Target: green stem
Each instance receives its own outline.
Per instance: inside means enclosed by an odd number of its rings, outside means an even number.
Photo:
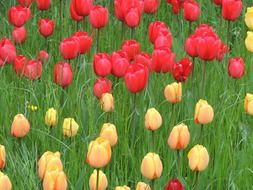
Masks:
[[[152,137],[152,150],[154,153],[155,149],[155,131],[153,130],[151,131]]]
[[[197,170],[195,177],[194,184],[193,182],[192,190],[193,190],[197,189],[198,185],[199,173]]]
[[[202,86],[200,90],[202,91],[202,98],[204,98],[205,94],[205,87],[206,73],[206,64],[204,61],[203,66],[203,75],[202,82]]]
[[[227,45],[229,48],[230,50],[230,41],[231,35],[230,37],[231,32],[230,29],[231,25],[231,21],[228,21],[227,32]]]
[[[99,52],[99,43],[100,33],[100,29],[98,29],[97,32],[97,41],[96,48],[96,52]]]
[[[97,175],[96,186],[96,190],[99,190],[99,169],[97,167]]]
[[[180,178],[181,177],[180,166],[180,150],[177,150],[177,166],[178,172],[177,177]]]
[[[203,144],[203,138],[204,140],[203,136],[204,130],[204,126],[205,125],[201,124],[200,134],[199,139],[200,139],[200,143]]]
[[[155,180],[153,180],[155,179],[151,180],[151,184],[150,187],[151,185],[151,190],[155,190]]]

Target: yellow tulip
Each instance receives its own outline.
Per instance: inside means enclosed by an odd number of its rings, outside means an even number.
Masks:
[[[182,96],[182,87],[181,83],[178,83],[174,82],[174,83],[167,85],[164,90],[164,95],[167,100],[168,101],[174,104],[177,103],[181,102]]]
[[[100,103],[103,111],[107,112],[112,111],[114,111],[114,99],[112,95],[113,94],[108,93],[104,93],[103,95],[102,93],[102,96],[100,100]]]
[[[79,127],[79,126],[73,118],[65,118],[63,124],[63,132],[64,136],[71,137],[75,136],[77,134]]]
[[[247,11],[245,15],[245,22],[247,26],[250,30],[253,30],[253,7],[249,7],[248,6]]]
[[[190,169],[194,171],[202,171],[206,169],[208,165],[209,161],[209,155],[207,150],[204,146],[200,145],[195,145],[189,152],[188,154],[189,164]]]
[[[244,101],[244,108],[247,113],[253,116],[253,94],[251,94],[247,93],[247,94]]]
[[[137,187],[136,185],[136,190],[151,190],[150,186],[147,184],[143,182],[138,182]]]
[[[105,174],[104,175],[103,171],[99,170],[99,175],[98,186],[98,190],[105,190],[107,188],[108,184],[107,178]],[[94,170],[92,174],[89,179],[89,184],[90,190],[96,190],[97,180],[97,170]]]
[[[6,160],[6,156],[5,147],[2,145],[0,145],[0,169],[3,169],[5,166]]]
[[[186,125],[183,123],[174,127],[171,132],[168,139],[168,145],[169,145],[171,149],[178,150],[186,148],[188,146],[190,139],[190,134],[187,125]]]
[[[253,32],[248,31],[247,33],[247,37],[246,38],[245,43],[247,50],[253,53]]]
[[[43,179],[47,171],[51,171],[56,170],[61,171],[63,170],[63,166],[61,161],[60,158],[60,153],[58,152],[52,153],[54,152],[46,151],[41,157],[38,162],[38,170],[40,179]]]
[[[0,190],[11,190],[12,189],[12,185],[10,180],[8,176],[1,172],[0,173]]]
[[[100,134],[100,138],[101,137],[109,141],[109,142],[112,147],[116,145],[117,143],[118,137],[116,128],[114,124],[108,123],[104,123],[106,124],[103,124]]]
[[[89,144],[88,150],[86,162],[92,167],[97,168],[101,168],[107,165],[109,162],[111,158],[111,147],[109,141],[101,137],[100,137],[93,141]]]
[[[195,110],[195,115],[194,117],[195,123],[204,125],[209,123],[212,122],[214,116],[214,112],[212,106],[208,104],[209,103],[205,100],[200,99],[196,105]]]
[[[149,108],[145,115],[145,127],[150,130],[155,130],[161,127],[162,123],[162,118],[159,112],[154,108],[150,108],[150,110]]]
[[[57,125],[58,118],[57,115],[57,111],[53,108],[49,108],[47,112],[46,111],[45,120],[45,124],[49,127],[53,127]]]
[[[119,186],[115,187],[115,190],[130,190],[130,187],[126,186]]]
[[[65,173],[62,171],[56,170],[52,170],[54,171],[47,171],[44,178],[43,183],[43,189],[46,190],[67,190],[67,181]]]
[[[162,174],[163,166],[159,156],[160,155],[150,152],[143,158],[141,165],[141,172],[143,176],[151,180],[155,179],[160,178],[161,174]]]
[[[30,124],[29,122],[23,114],[17,114],[14,118],[13,123],[12,121],[11,132],[12,136],[19,138],[25,137],[28,133],[30,130]]]

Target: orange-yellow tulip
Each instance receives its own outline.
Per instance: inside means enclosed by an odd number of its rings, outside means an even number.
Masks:
[[[251,94],[247,93],[247,94],[244,101],[244,108],[247,113],[251,115],[253,115],[253,94]]]
[[[62,171],[56,170],[52,170],[54,171],[47,171],[44,178],[43,183],[43,189],[46,190],[67,190],[67,181],[65,173]]]
[[[23,114],[17,114],[14,118],[14,119],[12,123],[11,129],[11,133],[14,137],[21,138],[26,136],[30,130],[30,124],[29,122]]]
[[[12,189],[12,185],[10,180],[8,176],[1,172],[0,173],[0,190],[11,190]]]
[[[105,174],[104,175],[103,171],[99,170],[99,175],[98,186],[98,190],[105,190],[107,188],[108,184],[107,178]],[[96,190],[97,182],[97,170],[94,170],[92,174],[89,179],[89,184],[90,190]]]
[[[202,171],[206,169],[208,165],[209,161],[209,155],[207,150],[204,146],[200,145],[195,145],[189,152],[188,154],[189,164],[190,169],[194,171]]]
[[[138,182],[137,187],[136,185],[136,190],[151,190],[150,186],[147,184],[143,182]]]
[[[76,135],[78,131],[79,127],[79,126],[73,118],[65,118],[63,124],[63,132],[64,136],[71,137],[77,136]]]
[[[247,36],[245,40],[245,45],[248,51],[251,51],[249,52],[253,53],[253,32],[249,31],[247,32]]]
[[[150,110],[149,108],[145,115],[145,127],[149,130],[155,130],[161,127],[162,123],[162,118],[159,112],[154,108],[150,108]]]
[[[116,128],[114,124],[108,123],[104,123],[106,124],[103,124],[100,134],[100,138],[101,137],[109,141],[109,142],[112,147],[116,145],[117,143],[118,137]]]
[[[194,117],[195,123],[204,125],[209,123],[212,122],[212,121],[214,117],[214,112],[212,106],[208,104],[209,103],[205,100],[200,99],[196,105],[195,110],[195,115]]]
[[[2,145],[0,145],[0,169],[3,169],[5,166],[6,160],[6,156],[5,147]]]
[[[167,85],[164,90],[164,95],[167,100],[168,101],[174,104],[177,103],[181,102],[182,96],[182,87],[181,83],[178,83],[174,82],[174,83]]]
[[[119,186],[115,187],[115,190],[130,190],[130,187],[126,186]]]
[[[108,93],[104,93],[103,95],[102,93],[102,96],[100,100],[100,103],[103,111],[107,112],[112,111],[114,111],[114,99],[112,95],[113,94]]]

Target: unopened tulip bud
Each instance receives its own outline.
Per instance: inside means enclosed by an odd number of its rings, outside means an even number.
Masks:
[[[114,99],[112,95],[113,94],[108,93],[104,93],[103,95],[102,93],[102,96],[100,100],[101,106],[103,110],[103,111],[107,112],[115,110],[114,109]]]
[[[65,173],[62,171],[57,170],[54,170],[46,172],[43,182],[43,190],[67,190],[67,179]]]
[[[0,171],[0,189],[3,190],[11,190],[12,189],[12,185],[10,180],[9,177]]]
[[[130,190],[130,187],[126,186],[119,186],[115,187],[115,190]]]
[[[253,116],[253,94],[251,94],[247,93],[247,94],[244,101],[244,108],[247,113]]]
[[[136,190],[151,190],[150,186],[147,184],[143,182],[138,182],[137,187],[136,185]]]
[[[77,136],[76,135],[78,131],[79,127],[79,126],[73,118],[65,118],[63,124],[63,132],[64,136],[71,137]]]
[[[184,188],[180,181],[177,179],[174,179],[170,180],[166,186],[165,190],[184,190]]]
[[[207,150],[204,146],[200,145],[195,145],[189,152],[188,154],[189,164],[190,169],[194,171],[202,171],[206,169],[208,165],[209,161],[209,155]]]
[[[6,161],[6,156],[5,147],[2,145],[0,145],[0,169],[3,169],[5,167]]]
[[[253,30],[253,7],[249,7],[248,6],[247,11],[245,15],[245,22],[249,29],[252,30]]]
[[[99,175],[98,179],[99,177],[98,186],[98,190],[105,190],[107,188],[108,184],[107,178],[105,174],[104,175],[103,171],[99,170]],[[96,186],[97,184],[97,170],[94,170],[89,179],[89,184],[90,190],[97,190]]]
[[[57,125],[58,118],[57,115],[57,111],[53,108],[49,108],[47,112],[46,111],[45,120],[45,124],[49,127],[53,127]]]
[[[208,104],[209,103],[205,100],[200,99],[196,105],[195,110],[195,115],[194,117],[195,123],[203,125],[210,123],[211,123],[214,117],[214,112],[212,106]]]
[[[245,42],[245,43],[247,50],[251,52],[252,54],[253,52],[253,32],[249,31],[247,32],[247,36]]]
[[[11,128],[11,132],[12,136],[19,138],[25,137],[27,135],[30,130],[30,124],[29,122],[23,114],[17,114],[14,118]]]
[[[118,137],[116,128],[114,124],[108,123],[104,123],[106,124],[103,124],[100,134],[100,138],[101,137],[109,141],[109,142],[112,147],[116,145],[118,140]]]
[[[161,127],[162,123],[162,118],[159,112],[154,108],[150,108],[150,110],[149,108],[145,115],[145,127],[149,130],[155,130]]]
[[[167,101],[168,101],[174,104],[177,103],[181,102],[182,96],[182,87],[181,83],[178,83],[174,82],[174,83],[167,85],[164,90],[164,95]]]

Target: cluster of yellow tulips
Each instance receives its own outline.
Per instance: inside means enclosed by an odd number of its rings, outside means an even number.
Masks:
[[[245,42],[246,47],[248,50],[249,51],[253,53],[253,7],[249,7],[248,6],[247,11],[245,15],[245,22],[247,26],[251,31],[249,31],[247,32],[247,36]]]

